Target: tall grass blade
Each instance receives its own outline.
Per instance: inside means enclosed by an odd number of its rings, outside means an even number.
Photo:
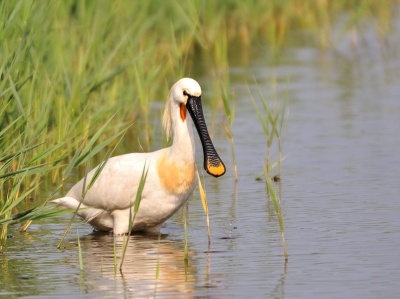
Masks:
[[[30,159],[27,163],[28,164],[32,164],[46,157],[50,154],[62,147],[68,142],[66,141],[65,141],[60,142],[60,143],[48,148],[45,150],[39,153],[35,156]]]
[[[199,175],[199,172],[197,171],[198,184],[199,188],[200,195],[204,211],[206,215],[207,228],[208,232],[208,245],[212,244],[211,243],[210,224],[209,220],[209,216],[207,200],[206,193]]]
[[[0,179],[4,179],[5,178],[14,176],[18,174],[26,172],[26,174],[27,176],[40,173],[45,173],[51,170],[61,167],[63,165],[58,165],[50,167],[40,167],[43,165],[37,165],[39,166],[34,166],[25,168],[15,171],[0,175]]]
[[[11,212],[12,209],[16,206],[32,192],[39,186],[37,184],[30,189],[19,196],[20,197],[15,198],[14,196],[10,196],[6,202],[3,206],[0,212],[0,215],[7,214],[5,213]],[[14,187],[12,191],[17,190],[18,187]]]
[[[90,154],[88,158],[92,157],[101,151],[107,146],[111,143],[116,139],[121,136],[121,138],[124,136],[129,128],[129,127],[116,134],[107,139],[96,146],[90,151]]]
[[[223,102],[223,106],[225,111],[225,114],[228,116],[229,120],[230,125],[232,121],[231,120],[233,116],[231,110],[229,102],[228,97],[225,90],[221,84],[220,89]]]
[[[23,117],[26,117],[26,114],[16,88],[12,79],[10,75],[9,76],[9,80],[11,87],[13,96],[16,102],[18,108],[20,112]]]
[[[133,226],[136,215],[139,210],[142,195],[147,177],[149,166],[147,166],[145,161],[145,163],[142,172],[142,173],[138,188],[136,195],[134,206],[134,214],[132,218],[132,208],[130,208],[130,212],[129,223],[127,240],[122,249],[122,254],[120,266],[120,272],[122,269],[126,251]]]
[[[0,132],[0,138],[4,135],[5,135],[6,132],[11,129],[14,125],[15,124],[24,116],[21,115],[18,117],[7,126],[3,129]],[[4,113],[0,112],[0,116],[1,115]],[[1,95],[0,97],[1,99]]]
[[[269,123],[265,121],[255,101],[254,97],[253,97],[249,87],[248,85],[249,95],[250,93],[250,98],[252,102],[256,112],[258,118],[260,123],[262,126],[264,133],[265,136],[269,136]]]
[[[14,23],[14,19],[16,18],[17,14],[21,8],[23,1],[24,0],[19,0],[21,1],[18,1],[14,8],[12,12],[5,23],[4,34],[5,35],[7,34],[11,27]]]
[[[59,216],[72,213],[76,210],[59,210],[56,206],[52,205],[47,205],[43,207],[37,207],[29,209],[0,220],[0,225],[13,224],[19,222],[24,222],[30,220],[37,220]]]
[[[2,162],[6,163],[7,160],[14,159],[18,157],[24,153],[28,152],[42,145],[44,143],[40,143],[32,146],[27,146],[23,148],[12,154],[7,155],[0,158],[0,162]]]
[[[268,193],[270,198],[271,198],[275,211],[277,215],[281,234],[282,244],[284,253],[284,257],[286,261],[288,260],[288,256],[286,247],[286,243],[284,235],[284,229],[282,215],[281,207],[277,197],[276,189],[271,179],[268,174],[268,172],[265,168],[264,171],[266,174],[266,178]]]
[[[90,155],[91,149],[94,144],[114,117],[116,114],[113,115],[113,116],[109,118],[105,124],[97,131],[83,150],[74,165],[75,167],[78,166],[90,158],[93,155]],[[108,144],[104,144],[105,147]]]
[[[129,67],[137,61],[141,55],[140,56],[136,58],[130,62],[125,65],[119,67],[105,77],[97,81],[96,81],[89,87],[87,92],[89,93],[96,90],[97,89],[102,85],[107,82],[112,80],[116,77],[122,73]]]
[[[141,196],[144,189],[145,183],[147,178],[149,167],[149,165],[146,169],[146,162],[145,162],[141,177],[139,184],[138,191],[136,195],[134,209],[135,216],[137,212],[138,212],[142,196],[141,198]]]

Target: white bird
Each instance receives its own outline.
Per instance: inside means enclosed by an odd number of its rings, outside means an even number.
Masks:
[[[201,87],[194,79],[184,78],[176,82],[172,87],[168,96],[163,118],[163,125],[168,138],[173,137],[172,146],[148,153],[133,153],[117,156],[109,159],[92,187],[87,193],[82,202],[80,209],[77,213],[84,221],[90,223],[97,231],[113,231],[116,235],[128,233],[130,218],[134,213],[133,208],[139,184],[145,164],[148,169],[148,174],[142,194],[139,210],[135,216],[132,231],[140,231],[148,233],[158,233],[163,223],[175,213],[188,200],[196,185],[195,145],[193,136],[192,119],[197,130],[202,144],[204,156],[204,168],[210,174],[216,177],[225,174],[225,167],[218,155],[209,136],[203,114],[201,102]],[[82,197],[82,189],[85,179],[81,179],[64,197],[52,201],[64,208],[73,209],[77,208]],[[89,183],[97,167],[88,173],[86,181]],[[192,120],[187,115],[188,110]]]

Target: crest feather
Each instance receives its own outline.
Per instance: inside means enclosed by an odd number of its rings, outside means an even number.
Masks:
[[[172,123],[171,116],[171,109],[170,105],[171,97],[171,89],[169,93],[165,107],[163,118],[163,125],[166,135],[167,141],[169,141],[171,137],[172,133],[172,126],[171,121]]]

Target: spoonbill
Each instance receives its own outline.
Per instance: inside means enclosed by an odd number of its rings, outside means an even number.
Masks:
[[[201,100],[201,87],[196,81],[190,78],[182,78],[172,86],[168,96],[163,117],[163,124],[167,137],[172,139],[172,146],[148,153],[132,153],[113,157],[109,159],[92,187],[87,193],[82,202],[81,207],[77,213],[84,221],[89,223],[98,231],[112,231],[117,235],[128,233],[130,218],[134,213],[133,209],[137,191],[144,167],[148,168],[148,172],[141,198],[140,206],[133,223],[132,231],[139,231],[147,233],[158,233],[163,223],[175,213],[188,200],[196,185],[195,146],[192,125],[194,123],[201,141],[204,157],[204,167],[207,173],[215,177],[222,176],[225,172],[225,166],[216,151],[209,135],[203,114]],[[82,190],[84,178],[72,187],[64,197],[52,201],[63,208],[76,209],[82,197]],[[91,181],[97,167],[88,173],[86,181]],[[187,110],[191,117],[187,117]]]

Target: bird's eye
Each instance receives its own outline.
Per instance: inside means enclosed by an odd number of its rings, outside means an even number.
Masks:
[[[188,92],[185,90],[183,90],[183,95],[185,96],[189,96]]]

